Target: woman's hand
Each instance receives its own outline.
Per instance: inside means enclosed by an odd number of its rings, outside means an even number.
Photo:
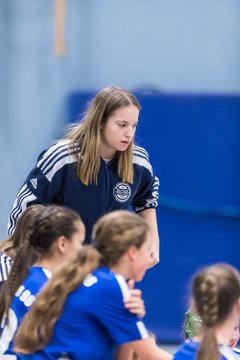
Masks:
[[[134,280],[130,280],[129,279],[128,284],[130,291],[130,297],[124,300],[124,304],[127,309],[132,313],[137,315],[138,317],[143,318],[145,315],[146,314],[144,301],[143,301],[142,297],[142,293],[140,289],[134,289]]]

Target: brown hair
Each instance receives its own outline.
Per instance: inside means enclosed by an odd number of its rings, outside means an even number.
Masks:
[[[214,331],[214,326],[226,320],[236,302],[240,296],[240,277],[238,271],[233,267],[227,264],[217,264],[208,267],[197,273],[194,278],[193,285],[193,296],[197,311],[203,322],[203,337],[197,356],[197,360],[220,360],[220,351],[219,353],[217,342]]]
[[[18,249],[25,239],[26,237],[26,232],[27,232],[30,219],[34,220],[33,219],[38,216],[39,212],[43,209],[43,205],[37,204],[36,204],[27,208],[21,215],[17,222],[16,227],[14,232],[9,238],[5,240],[0,243],[0,251],[5,253],[14,260],[16,256],[16,253]]]
[[[139,103],[135,96],[127,90],[114,86],[112,87],[104,88],[93,98],[82,120],[79,124],[73,125],[67,133],[66,138],[70,140],[69,148],[71,153],[75,154],[79,146],[80,151],[77,156],[76,168],[78,176],[83,184],[88,185],[91,183],[97,184],[97,180],[100,164],[99,150],[101,139],[101,125],[105,123],[113,112],[120,108],[131,105],[135,105],[140,110],[141,108]],[[133,183],[133,140],[126,150],[118,153],[118,174],[122,182]]]
[[[146,239],[147,232],[150,231],[146,222],[137,215],[124,210],[119,210],[107,214],[98,220],[93,229],[93,235],[94,245],[85,247],[79,254],[75,261],[70,263],[68,261],[62,269],[54,274],[43,291],[39,294],[30,311],[25,317],[20,327],[16,337],[15,346],[15,351],[23,353],[30,354],[43,348],[50,341],[55,323],[62,311],[67,297],[74,290],[81,285],[86,275],[87,275],[99,266],[100,259],[106,265],[115,264],[129,247],[133,245],[140,248]]]
[[[14,295],[18,288],[26,277],[28,273],[28,267],[32,265],[37,260],[36,253],[40,256],[49,252],[52,245],[56,239],[62,235],[71,240],[72,235],[77,231],[76,225],[76,221],[80,221],[80,218],[78,214],[72,210],[61,206],[51,205],[46,206],[41,206],[35,210],[34,217],[28,218],[28,223],[26,223],[26,230],[25,237],[19,246],[16,251],[16,257],[14,261],[8,278],[1,290],[0,301],[0,322],[4,315],[4,314],[8,315],[8,310]]]

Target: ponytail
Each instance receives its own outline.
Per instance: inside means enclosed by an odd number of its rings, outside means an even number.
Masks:
[[[196,360],[220,360],[220,354],[215,334],[214,329],[213,327],[206,327],[203,333],[203,337],[197,355]]]
[[[91,246],[85,246],[78,254],[74,261],[67,261],[53,276],[38,296],[32,307],[31,311],[26,315],[17,333],[15,341],[15,351],[21,353],[28,354],[32,354],[46,346],[49,342],[52,336],[54,325],[62,312],[68,295],[81,285],[86,276],[98,267],[100,254]]]

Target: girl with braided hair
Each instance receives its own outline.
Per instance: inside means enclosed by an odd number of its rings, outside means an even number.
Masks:
[[[194,337],[199,334],[200,334],[202,328],[202,324],[203,324],[202,320],[196,313],[193,306],[191,306],[189,310],[185,313],[185,319],[183,327],[185,336],[186,339],[190,339]],[[230,339],[228,344],[238,356],[239,358],[240,356],[240,350],[236,347],[239,341],[240,335],[240,320],[238,319],[233,328],[231,332]]]
[[[36,295],[47,281],[51,275],[52,271],[66,259],[72,259],[76,256],[76,252],[81,249],[85,234],[85,228],[78,214],[71,210],[60,206],[50,205],[52,206],[40,206],[37,215],[29,219],[25,236],[20,245],[16,251],[15,259],[8,278],[1,292],[0,309],[0,320],[3,328],[0,339],[0,355],[7,354],[7,355],[14,354],[13,349],[13,337],[26,312],[27,312],[34,301]],[[39,256],[36,262],[36,252]]]
[[[124,306],[124,300],[129,298],[129,291],[126,280],[130,278],[138,282],[142,279],[152,260],[151,255],[153,245],[150,227],[145,220],[133,213],[123,210],[119,210],[108,213],[98,220],[93,229],[93,245],[88,247],[71,263],[65,265],[60,271],[56,272],[36,300],[32,308],[23,321],[15,338],[15,350],[21,354],[21,358],[38,360],[47,359],[75,359],[107,360],[117,346],[124,344],[132,350],[143,360],[170,360],[173,356],[158,347],[154,341],[149,335],[143,323],[139,317],[129,313]],[[126,354],[119,358],[127,360]],[[92,271],[95,265],[96,270]]]
[[[194,276],[192,288],[192,310],[194,307],[194,314],[190,320],[191,325],[189,329],[189,318],[185,326],[186,334],[190,337],[178,350],[174,356],[174,360],[232,360],[236,359],[236,355],[231,348],[236,345],[236,342],[232,343],[232,334],[237,322],[239,325],[240,313],[240,276],[238,270],[228,264],[221,263],[210,266],[200,271]]]

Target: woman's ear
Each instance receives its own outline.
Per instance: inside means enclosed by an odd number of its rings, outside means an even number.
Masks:
[[[133,246],[133,245],[129,247],[127,251],[128,256],[130,260],[134,260],[136,257],[137,252],[138,248],[137,250],[136,246]]]
[[[58,251],[62,254],[64,254],[66,251],[66,240],[65,236],[60,236],[57,240],[57,245]]]

